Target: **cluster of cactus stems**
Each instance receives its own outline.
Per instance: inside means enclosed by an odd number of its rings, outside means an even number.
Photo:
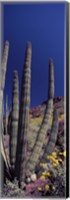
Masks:
[[[32,50],[32,46],[30,42],[28,42],[26,48],[24,64],[22,76],[21,90],[20,103],[20,108],[19,105],[19,94],[18,79],[18,75],[17,71],[14,71],[13,85],[12,94],[11,116],[10,129],[10,140],[9,145],[10,155],[10,159],[11,169],[15,171],[15,177],[16,175],[19,182],[19,187],[23,188],[23,184],[26,178],[26,177],[30,177],[35,171],[35,168],[39,160],[46,136],[48,132],[48,130],[51,126],[51,132],[48,144],[46,146],[44,152],[43,157],[46,161],[47,155],[51,153],[54,147],[57,138],[58,128],[58,114],[56,109],[54,112],[53,123],[52,120],[50,125],[50,119],[52,115],[53,111],[53,107],[54,89],[54,66],[53,61],[51,58],[49,61],[49,78],[48,97],[48,103],[46,107],[44,115],[43,120],[39,129],[36,137],[34,138],[32,136],[32,152],[30,156],[31,157],[27,159],[27,155],[28,139],[28,134],[30,134],[29,129],[29,120],[30,100],[31,74],[31,70]],[[2,82],[2,91],[4,90],[5,78],[7,61],[9,45],[8,41],[7,43],[6,41],[4,55],[2,63],[2,77],[3,75]]]

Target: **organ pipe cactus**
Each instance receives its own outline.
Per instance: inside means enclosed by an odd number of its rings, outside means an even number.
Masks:
[[[49,61],[49,80],[48,93],[48,97],[49,99],[53,99],[54,97],[54,66],[53,61],[51,58]],[[36,139],[36,135],[33,134],[33,136],[31,135],[30,137],[28,134],[28,140],[29,148],[31,148],[32,149],[35,143]],[[48,125],[48,129],[50,129],[52,124],[52,120],[50,120],[50,123]],[[38,134],[41,130],[42,127],[43,129],[42,125],[43,127],[43,122],[42,122],[40,126],[41,126],[40,130],[39,129]],[[45,113],[49,111],[45,110]],[[45,117],[45,115],[43,119],[44,122]],[[48,105],[47,108],[48,110]],[[51,114],[52,116],[52,111]],[[48,102],[48,104],[49,104],[49,103]]]
[[[1,139],[0,137],[1,145],[1,149],[2,159],[3,157],[2,161],[6,160],[5,161],[5,164],[7,164],[7,159],[6,157],[7,156],[4,157],[5,154],[6,155],[5,153],[5,151],[3,141],[3,137],[2,139],[3,133],[3,99],[4,91],[5,81],[7,66],[8,57],[9,49],[9,43],[10,42],[6,41],[4,47],[2,59],[1,64],[1,79],[0,94],[0,121],[1,125],[0,123],[1,131],[1,137],[0,135]],[[6,159],[4,159],[5,157],[6,158]],[[2,164],[3,166],[3,161]],[[3,182],[2,185],[3,187]]]
[[[4,47],[3,56],[2,56],[1,69],[1,90],[3,90],[5,85],[5,80],[7,67],[8,56],[9,48],[9,43],[10,42],[6,41]]]
[[[1,69],[1,82],[0,95],[0,120],[2,133],[3,135],[3,127],[2,129],[3,123],[3,97],[5,82],[6,72],[7,68],[7,64],[9,49],[9,43],[10,42],[6,41],[4,46],[3,57],[2,55]],[[1,152],[2,154],[2,150],[1,148]],[[2,139],[1,140],[2,142]],[[2,145],[1,146],[2,148]]]
[[[18,157],[16,161],[16,163],[20,165],[19,168],[18,175],[19,173],[19,186],[22,187],[23,187],[23,182],[25,178],[26,166],[27,150],[27,134],[29,130],[29,118],[30,102],[30,93],[31,77],[31,65],[32,51],[32,47],[30,42],[27,43],[27,44],[25,56],[24,66],[22,78],[22,86],[21,95],[20,108],[19,123],[18,138],[17,153],[17,157]],[[17,168],[17,165],[16,166]]]
[[[54,67],[53,60],[51,58],[49,61],[49,82],[48,93],[48,97],[49,99],[54,98]]]
[[[11,118],[10,133],[10,163],[13,170],[14,170],[15,166],[16,154],[17,138],[18,126],[19,109],[19,101],[18,86],[18,75],[17,71],[14,71],[13,83],[12,98],[12,104],[11,108],[12,106],[11,111]]]
[[[54,112],[53,118],[53,122],[51,131],[49,140],[47,145],[45,149],[45,151],[43,157],[44,160],[47,160],[47,156],[51,154],[53,150],[57,139],[58,129],[58,112],[57,108]]]
[[[5,82],[6,73],[7,67],[7,63],[8,57],[9,47],[9,43],[7,40],[5,43],[2,59],[1,66],[1,82],[0,95],[0,121],[2,125],[2,122],[3,117],[2,114],[3,116],[2,112],[3,102],[3,97]]]
[[[4,145],[3,139],[3,135],[2,134],[1,141],[1,150],[2,156],[6,165],[6,166],[9,171],[9,164],[5,150]]]
[[[8,134],[8,96],[6,96],[6,134]]]
[[[53,105],[54,89],[54,66],[52,60],[50,60],[49,65],[49,96],[48,105],[47,105],[45,113],[44,118],[39,131],[38,132],[37,136],[35,140],[35,144],[34,144],[33,149],[32,153],[27,163],[27,176],[32,176],[30,175],[34,172],[36,164],[37,164],[38,160],[42,150],[42,148],[44,144],[45,138],[49,128],[50,128],[50,118],[52,114],[53,110]],[[34,143],[34,139],[33,138],[33,143]],[[52,126],[52,121],[51,124]]]
[[[27,163],[26,169],[27,173],[26,171],[27,176],[31,176],[31,175],[33,172],[38,161],[39,157],[41,153],[41,152],[45,139],[48,129],[49,129],[50,119],[53,109],[53,99],[50,99],[48,102],[48,103],[45,114],[42,124],[38,133],[37,136],[33,149],[32,153]]]

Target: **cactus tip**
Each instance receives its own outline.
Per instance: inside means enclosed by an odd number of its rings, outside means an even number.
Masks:
[[[9,41],[5,41],[5,45],[9,46]]]
[[[51,64],[53,64],[53,59],[51,57],[49,60],[50,65]]]
[[[27,44],[28,47],[31,48],[32,48],[32,45],[30,41],[28,41]]]
[[[14,70],[13,73],[16,74],[17,74],[17,70]]]

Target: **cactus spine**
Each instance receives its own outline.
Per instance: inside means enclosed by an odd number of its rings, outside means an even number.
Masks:
[[[23,182],[25,178],[26,165],[27,151],[27,136],[29,129],[29,117],[30,101],[30,93],[31,77],[31,66],[32,50],[31,43],[29,42],[28,41],[26,49],[25,58],[23,73],[22,78],[22,83],[21,100],[20,108],[19,123],[18,138],[17,155],[19,156],[18,159],[20,161],[18,161],[20,165],[20,169],[18,173],[19,173],[19,183],[20,187],[23,187]],[[18,148],[19,145],[19,150]]]
[[[16,153],[17,139],[18,125],[19,110],[19,102],[18,87],[18,75],[17,71],[14,71],[13,85],[12,96],[12,104],[11,119],[10,134],[10,161],[12,169],[14,170],[16,157]]]
[[[27,173],[27,176],[31,176],[31,173],[34,172],[36,164],[37,164],[42,148],[44,144],[46,133],[47,135],[48,130],[50,127],[50,118],[52,114],[53,110],[53,105],[54,89],[54,67],[52,63],[52,61],[50,61],[49,70],[49,96],[48,105],[47,105],[43,121],[39,131],[38,132],[35,142],[33,149],[33,150],[29,159],[27,163],[27,171],[26,169]],[[51,124],[52,126],[52,121]]]
[[[51,58],[49,61],[49,81],[48,94],[48,98],[51,99],[52,98],[53,100],[54,96],[54,67],[53,60]]]

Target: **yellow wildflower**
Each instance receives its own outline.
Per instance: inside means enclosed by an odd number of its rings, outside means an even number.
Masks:
[[[62,159],[59,159],[60,162],[62,162]]]
[[[45,176],[46,176],[46,171],[42,172],[42,175]]]
[[[56,162],[56,160],[53,156],[52,158],[52,161],[55,162]]]
[[[41,173],[43,174],[41,175],[46,176],[50,176],[50,172],[47,172],[45,171]]]
[[[46,166],[48,165],[45,163],[40,163],[40,165],[41,167]]]
[[[45,176],[42,175],[40,178],[41,179],[45,179]]]
[[[63,152],[60,152],[59,155],[63,155]]]
[[[63,155],[63,152],[60,152],[59,155]]]
[[[52,156],[56,157],[54,156],[56,156],[56,152],[52,152]]]
[[[50,176],[50,172],[47,172],[46,175],[49,176]]]
[[[55,163],[53,163],[53,166],[56,167],[58,165]]]
[[[64,151],[64,157],[66,157],[66,151]]]
[[[49,189],[49,185],[46,185],[45,188],[48,192]]]
[[[42,191],[42,188],[40,187],[37,188],[39,189],[37,190]]]
[[[58,166],[58,160],[55,160],[55,162]]]
[[[40,163],[41,168],[44,164],[45,163]]]
[[[66,151],[62,152],[59,153],[59,154],[64,156],[65,158],[66,156]]]
[[[58,164],[58,160],[52,157],[52,159],[51,159],[54,163]]]

